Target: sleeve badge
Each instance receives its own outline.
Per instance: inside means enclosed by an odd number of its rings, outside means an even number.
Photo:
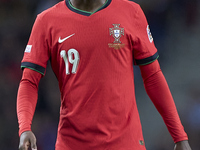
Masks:
[[[147,33],[150,43],[154,42],[153,41],[153,38],[151,33],[149,25],[147,25]]]

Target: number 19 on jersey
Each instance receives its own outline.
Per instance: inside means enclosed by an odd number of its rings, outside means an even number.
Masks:
[[[65,63],[66,73],[68,76],[70,73],[69,68],[69,66],[70,64],[74,65],[72,67],[71,73],[74,74],[76,73],[78,66],[80,58],[79,55],[78,51],[75,49],[69,49],[67,53],[65,52],[67,51],[63,50],[60,52],[61,59],[62,57]]]

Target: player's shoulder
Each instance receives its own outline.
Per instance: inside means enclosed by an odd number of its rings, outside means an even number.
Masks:
[[[59,13],[61,13],[65,8],[65,3],[66,2],[62,1],[49,8],[45,10],[39,14],[38,15],[39,18],[44,19],[48,19],[53,17],[59,15]]]

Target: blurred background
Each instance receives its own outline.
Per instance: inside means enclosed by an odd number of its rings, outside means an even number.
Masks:
[[[167,80],[173,96],[182,122],[189,137],[191,146],[195,150],[200,149],[200,70],[200,0],[134,0],[139,3],[144,11],[150,26],[154,41],[160,55],[159,60],[163,72]],[[24,50],[28,41],[32,26],[37,14],[59,2],[59,0],[0,0],[0,149],[7,150],[17,150],[19,141],[18,132],[18,127],[16,111],[16,99],[18,87],[21,78],[22,72],[20,68],[20,63],[22,59]],[[41,80],[39,90],[39,98],[33,122],[32,129],[36,135],[37,139],[38,150],[54,150],[59,114],[60,99],[57,81],[49,65],[48,66],[46,76]],[[136,89],[136,94],[137,102],[143,128],[143,132],[146,144],[147,150],[172,150],[174,145],[173,141],[162,119],[154,107],[147,95],[144,89],[142,80],[139,69],[136,65],[134,68]]]

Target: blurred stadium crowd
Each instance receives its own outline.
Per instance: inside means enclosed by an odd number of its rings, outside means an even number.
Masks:
[[[156,46],[160,55],[159,61],[163,72],[168,82],[180,115],[181,119],[186,131],[189,135],[191,147],[195,150],[200,149],[200,77],[200,4],[200,0],[134,0],[139,3],[143,9],[149,22]],[[21,78],[22,72],[20,68],[20,64],[31,30],[33,24],[37,14],[60,1],[58,0],[0,0],[0,149],[5,150],[13,150],[18,148],[19,137],[18,136],[18,127],[16,111],[16,99],[18,87]],[[48,65],[46,76],[41,81],[39,89],[39,98],[33,122],[32,128],[37,138],[38,150],[53,150],[56,138],[57,127],[59,116],[60,99],[57,81],[51,70],[50,65]],[[143,127],[144,136],[146,143],[147,150],[173,150],[173,142],[161,118],[145,92],[138,67],[134,67],[135,71],[136,89],[136,97]]]

